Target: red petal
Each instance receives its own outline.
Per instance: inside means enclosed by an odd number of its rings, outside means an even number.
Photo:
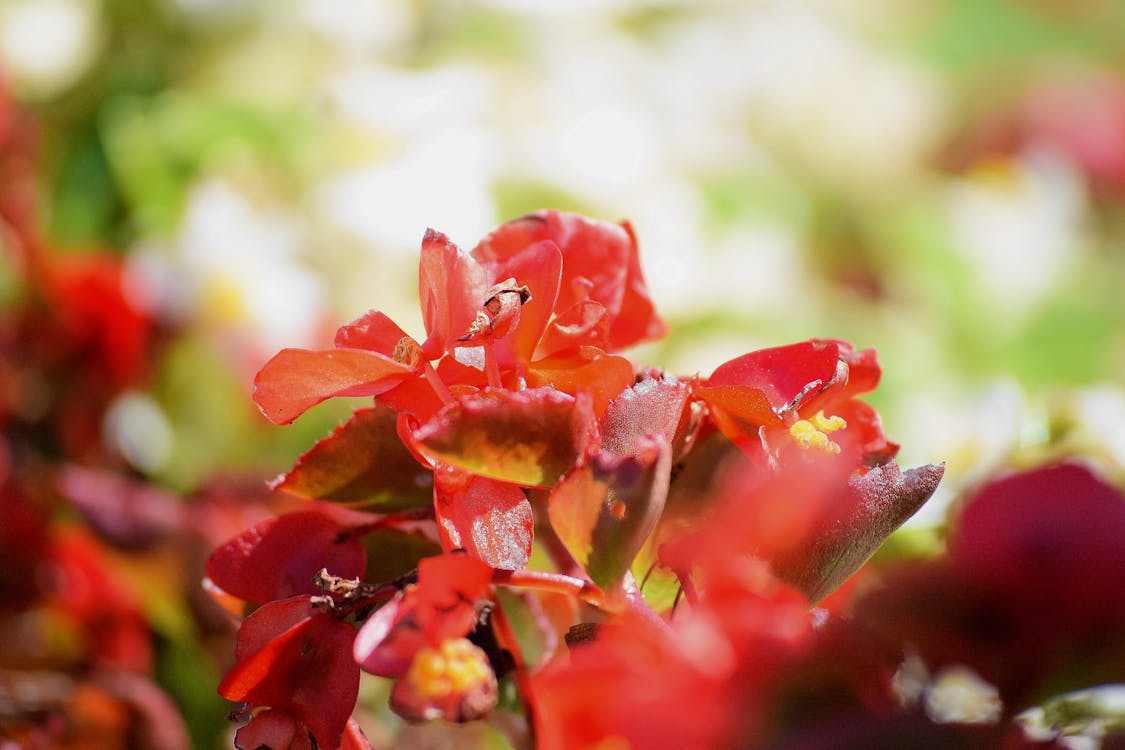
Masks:
[[[534,242],[552,240],[559,248],[563,257],[563,271],[559,297],[554,309],[565,310],[587,298],[602,304],[607,310],[610,321],[609,349],[615,351],[647,339],[663,336],[664,326],[653,309],[639,264],[636,242],[629,228],[590,219],[574,214],[544,210],[502,225],[482,241],[472,253],[483,262],[509,258]]]
[[[597,349],[584,347],[579,352],[565,355],[554,356],[534,363],[528,368],[527,381],[531,387],[552,386],[565,393],[576,395],[581,391],[588,393],[592,399],[594,416],[601,416],[611,400],[619,396],[634,380],[633,365],[626,359],[616,355],[608,355]]]
[[[419,593],[435,606],[440,607],[448,606],[459,600],[477,601],[485,594],[491,582],[492,572],[488,565],[467,556],[456,554],[448,554],[423,560],[419,566]]]
[[[288,424],[314,405],[334,396],[374,396],[391,389],[412,372],[410,367],[379,353],[356,349],[340,349],[329,351],[313,351],[298,349],[284,349],[265,364],[255,378],[253,398],[264,416],[276,424]]]
[[[312,750],[312,743],[305,732],[289,714],[275,710],[267,710],[257,714],[245,725],[237,731],[234,743],[239,750]]]
[[[420,421],[426,421],[436,414],[444,405],[427,378],[407,378],[396,386],[377,397],[379,402],[389,407],[395,411],[413,414]],[[444,358],[443,363],[452,359]],[[444,381],[449,382],[445,377],[441,376]]]
[[[487,390],[463,398],[420,427],[414,434],[417,449],[433,460],[453,465],[473,473],[525,486],[549,487],[572,466],[590,443],[594,426],[592,410],[585,402],[550,388],[536,388],[518,392]]]
[[[608,336],[610,320],[605,307],[600,303],[590,300],[585,300],[561,312],[548,326],[536,351],[536,356],[540,358],[546,357],[561,351],[573,350],[582,345],[588,345],[608,348]]]
[[[1051,602],[1065,609],[1077,610],[1092,607],[1095,601],[1119,600],[1125,567],[1125,496],[1085,467],[1074,464],[1061,464],[992,481],[971,497],[956,520],[948,538],[949,556],[963,569],[978,577],[1019,593],[1036,602]]]
[[[436,515],[443,546],[446,550],[463,549],[470,555],[497,569],[521,570],[526,567],[531,554],[534,520],[530,504],[523,492],[515,485],[469,474],[447,467],[436,470],[434,497]]]
[[[391,356],[401,339],[410,337],[393,321],[380,311],[370,310],[358,318],[342,326],[337,330],[334,343],[337,348],[365,349]]]
[[[372,746],[354,719],[349,718],[340,746],[340,750],[373,750]]]
[[[428,467],[420,466],[399,438],[396,428],[397,414],[389,408],[381,405],[355,411],[350,419],[300,457],[292,469],[273,483],[271,488],[283,490],[311,499],[364,504],[370,510],[389,511],[428,504],[432,499],[432,481]]]
[[[367,557],[362,544],[354,539],[337,540],[344,527],[318,511],[301,511],[266,520],[244,531],[214,550],[206,565],[206,575],[226,592],[251,602],[262,603],[295,595],[317,593],[311,581],[322,566],[335,575],[350,579],[362,575]]]
[[[753,351],[719,366],[705,383],[708,387],[731,386],[756,390],[761,392],[769,406],[776,410],[784,408],[805,391],[798,406],[803,409],[814,397],[818,390],[836,378],[840,352],[839,344],[831,341],[813,340],[790,345]],[[805,392],[817,380],[818,385]],[[727,411],[728,405],[720,405]]]
[[[482,261],[493,284],[513,277],[517,284],[527,286],[532,297],[521,307],[519,327],[514,335],[516,351],[523,360],[530,360],[551,316],[555,310],[560,288],[563,261],[561,253],[553,241],[536,242],[509,258]]]
[[[634,230],[627,221],[622,224],[630,239],[629,262],[621,305],[621,313],[613,319],[610,332],[610,344],[613,350],[619,350],[641,342],[662,339],[667,333],[667,325],[657,314],[642,273]]]
[[[463,554],[446,554],[422,560],[419,565],[417,585],[407,588],[402,598],[392,601],[377,611],[366,621],[356,637],[353,651],[355,660],[364,670],[377,675],[390,677],[399,676],[407,670],[417,650],[425,646],[436,646],[444,639],[463,636],[472,630],[477,621],[477,603],[487,592],[492,576],[492,568],[481,561]]]
[[[258,608],[243,621],[238,629],[235,652],[236,660],[241,661],[247,659],[267,645],[275,637],[307,619],[317,612],[311,607],[308,595],[299,595],[284,599],[269,602]]]
[[[444,235],[433,230],[428,230],[423,240],[419,272],[419,294],[424,324],[428,337],[422,346],[424,357],[437,360],[460,337],[465,334],[484,302],[488,288],[484,270],[474,258],[462,251]]]
[[[279,634],[247,658],[239,661],[225,676],[219,687],[219,693],[229,700],[246,702],[254,706],[265,706],[288,713],[309,728],[321,748],[337,748],[358,695],[359,669],[352,657],[353,627],[328,615],[313,614]]]

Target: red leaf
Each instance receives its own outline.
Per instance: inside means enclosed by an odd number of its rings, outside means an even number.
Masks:
[[[300,457],[293,469],[273,482],[272,488],[283,490],[311,499],[364,504],[373,510],[388,511],[425,505],[432,500],[432,478],[430,469],[420,466],[399,438],[396,430],[397,414],[388,407],[379,405],[355,411],[350,419]]]
[[[458,338],[465,334],[484,302],[488,288],[484,270],[476,260],[461,250],[444,235],[431,229],[427,231],[423,239],[419,271],[419,295],[427,339],[422,344],[423,355],[429,360],[436,359],[449,349]]]
[[[359,669],[352,657],[352,648],[355,632],[351,625],[311,609],[306,605],[307,616],[269,640],[258,650],[241,659],[225,676],[218,688],[220,694],[229,700],[246,702],[254,706],[267,707],[288,713],[309,729],[320,747],[337,748],[358,695]],[[264,606],[249,617],[243,627],[258,617],[269,618],[274,607],[291,607],[286,601]]]
[[[520,571],[526,567],[531,554],[534,522],[531,506],[523,492],[515,485],[469,474],[449,467],[435,471],[435,510],[443,546],[447,551],[462,549],[494,568]]]
[[[587,399],[573,397],[550,388],[536,388],[517,392],[490,389],[464,397],[415,431],[416,448],[435,461],[444,462],[476,474],[525,486],[549,487],[572,466],[590,444],[594,427],[592,411]]]
[[[549,513],[551,525],[576,560],[583,565],[593,581],[610,592],[618,590],[637,553],[658,522],[667,497],[671,468],[670,449],[663,436],[639,445],[635,456],[623,457],[603,452],[590,458],[587,463],[571,472],[555,487],[550,496]]]
[[[357,349],[340,349],[328,351],[313,351],[298,349],[284,349],[265,364],[255,378],[253,398],[264,416],[276,424],[288,424],[313,406],[335,396],[374,396],[393,388],[412,372],[411,368],[380,353]]]
[[[362,575],[365,567],[365,552],[361,543],[354,539],[337,540],[344,527],[318,511],[301,511],[266,520],[242,532],[214,550],[206,565],[206,575],[225,592],[254,603],[262,603],[295,595],[316,593],[311,581],[322,566],[334,575],[350,578]]]

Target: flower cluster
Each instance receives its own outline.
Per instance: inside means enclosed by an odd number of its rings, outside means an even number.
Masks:
[[[702,376],[684,378],[629,362],[620,351],[666,333],[649,297],[632,228],[546,210],[502,225],[467,253],[431,229],[422,241],[419,282],[424,332],[415,338],[375,309],[339,328],[331,350],[281,350],[256,375],[254,398],[265,417],[284,425],[331,396],[374,397],[274,482],[274,488],[309,500],[307,508],[259,523],[216,549],[207,565],[209,589],[255,608],[239,629],[236,662],[219,687],[222,695],[243,705],[238,748],[363,747],[365,741],[352,715],[362,671],[394,679],[390,707],[408,720],[473,721],[496,711],[503,684],[511,680],[520,699],[527,734],[548,746],[581,747],[620,737],[638,747],[655,746],[630,731],[644,706],[683,699],[716,720],[684,715],[662,730],[700,748],[721,741],[730,719],[718,696],[735,677],[748,680],[739,692],[767,689],[770,674],[812,633],[810,607],[852,576],[889,534],[929,498],[942,477],[940,466],[900,471],[876,411],[856,398],[876,387],[881,373],[874,353],[837,340],[815,340],[747,353]],[[671,629],[672,602],[646,601],[639,578],[648,570],[676,587],[688,600]],[[531,658],[513,623],[534,622],[542,652]]]
[[[394,680],[390,708],[410,720],[474,721],[494,713],[505,681],[515,686],[529,734],[559,747],[581,747],[618,736],[654,748],[629,732],[630,716],[648,703],[686,700],[718,721],[682,716],[683,747],[720,740],[690,733],[690,725],[725,732],[723,692],[735,668],[748,691],[767,684],[766,663],[791,657],[778,643],[803,644],[812,629],[809,607],[847,579],[934,491],[943,472],[935,466],[900,472],[875,410],[858,399],[880,380],[875,354],[839,341],[811,341],[747,353],[703,377],[681,378],[625,360],[620,351],[666,333],[646,290],[632,229],[549,210],[501,226],[467,253],[433,230],[423,237],[418,286],[425,332],[414,338],[376,309],[339,328],[330,351],[283,350],[255,378],[254,400],[272,423],[287,424],[323,400],[338,396],[374,397],[272,484],[309,501],[307,508],[255,525],[218,548],[207,563],[208,588],[255,608],[241,625],[234,664],[218,689],[250,718],[236,737],[239,748],[367,747],[352,713],[362,670]],[[673,582],[688,600],[670,631],[671,602],[648,602],[637,579],[646,569]],[[532,660],[515,632],[516,617],[538,633],[540,653]],[[620,682],[650,680],[637,702]],[[720,636],[737,636],[737,651],[722,651]]]

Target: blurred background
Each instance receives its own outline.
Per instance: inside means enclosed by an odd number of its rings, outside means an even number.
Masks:
[[[172,703],[157,709],[186,716],[195,747],[224,747],[226,705],[212,693],[229,656],[230,625],[196,598],[205,550],[279,506],[260,486],[339,420],[345,407],[326,404],[290,428],[270,428],[249,402],[249,384],[256,369],[281,346],[327,346],[335,326],[374,306],[417,332],[417,248],[426,227],[437,228],[468,249],[497,223],[546,206],[633,224],[645,273],[671,335],[634,353],[637,360],[689,376],[751,350],[817,336],[877,348],[886,376],[873,401],[905,465],[947,461],[944,486],[911,527],[940,525],[949,499],[993,469],[1082,454],[1120,481],[1125,465],[1125,5],[1115,0],[662,0],[0,0],[0,288],[4,445],[0,453],[7,535],[28,541],[27,527],[56,542],[59,514],[99,542],[98,569],[126,572],[125,610],[156,635],[150,669]],[[90,661],[87,615],[50,599],[74,587],[27,582],[10,550],[2,583],[29,600],[0,629],[4,647],[46,617],[57,630],[40,648],[55,674],[79,681],[70,665]],[[20,659],[1,660],[0,720],[50,709],[14,689]],[[143,715],[134,691],[98,683],[95,687]],[[27,467],[49,466],[48,490]],[[51,563],[65,571],[69,536]]]

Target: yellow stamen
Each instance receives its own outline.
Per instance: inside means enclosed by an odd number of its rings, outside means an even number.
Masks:
[[[811,421],[817,430],[827,434],[847,427],[847,422],[839,416],[825,417],[823,411],[818,411]]]
[[[810,420],[799,420],[790,427],[789,433],[796,443],[805,450],[816,449],[835,454],[840,453],[841,449],[839,445],[828,438],[828,434],[846,428],[846,421],[838,416],[826,417],[822,411],[818,411]]]
[[[405,677],[419,696],[428,699],[440,699],[486,687],[494,678],[485,653],[465,638],[444,640],[439,648],[424,647],[417,652]]]

